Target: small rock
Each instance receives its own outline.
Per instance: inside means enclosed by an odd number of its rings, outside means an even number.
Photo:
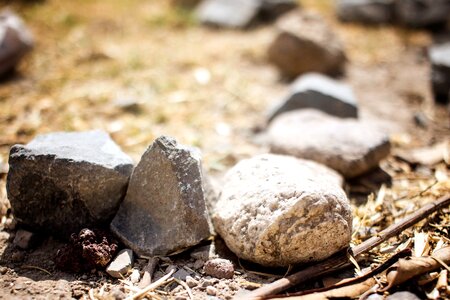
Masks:
[[[218,281],[216,278],[212,278],[208,276],[209,277],[204,278],[202,283],[202,287],[207,288],[205,287],[212,286]]]
[[[130,277],[130,281],[134,284],[138,282],[139,282],[140,278],[140,275],[139,270],[135,269],[133,269],[131,274]]]
[[[307,109],[283,113],[271,123],[268,130],[270,148],[272,153],[284,154],[315,161],[323,164],[341,173],[347,178],[356,177],[376,167],[390,152],[390,145],[389,138],[386,133],[374,124],[352,119],[342,119],[330,116],[319,111]]]
[[[294,11],[279,19],[276,25],[278,34],[268,49],[268,57],[270,62],[277,66],[282,73],[288,77],[293,78],[308,72],[316,72],[334,75],[342,72],[346,61],[346,57],[340,41],[323,19],[316,14]]]
[[[450,84],[450,42],[445,43],[432,46],[429,50],[429,55],[432,66],[431,75],[431,80],[432,88],[434,95],[436,101],[444,104],[449,102]]]
[[[286,266],[294,264],[322,260],[349,246],[352,229],[352,219],[351,210],[347,197],[341,187],[342,177],[331,169],[311,161],[302,160],[287,156],[265,154],[241,161],[225,174],[225,181],[213,220],[217,231],[222,237],[228,246],[237,256],[265,266]]]
[[[288,12],[297,8],[299,4],[294,0],[259,0],[260,5],[260,11],[259,16],[261,20],[266,21],[271,21]],[[245,0],[243,1],[249,1]]]
[[[207,261],[204,266],[204,270],[205,274],[221,279],[229,279],[233,278],[234,274],[234,267],[231,261],[225,259],[217,258]]]
[[[290,87],[287,97],[273,108],[269,111],[268,118],[269,122],[282,113],[293,110],[308,108],[312,108],[320,110],[328,114],[343,118],[357,118],[358,114],[358,108],[356,99],[351,88],[347,85],[320,74],[310,73],[299,77]]]
[[[218,255],[215,254],[215,248],[214,244],[210,244],[208,245],[202,246],[193,250],[190,254],[190,257],[197,260],[201,260],[206,261]]]
[[[39,239],[38,235],[32,232],[26,230],[20,229],[16,232],[15,237],[13,242],[14,246],[15,246],[25,250],[35,246],[38,243]]]
[[[100,131],[88,131],[86,132],[70,132],[52,133],[38,136],[26,145],[16,145],[11,148],[9,160],[10,168],[7,179],[7,192],[15,218],[21,223],[38,231],[44,231],[65,238],[87,226],[93,227],[110,221],[116,212],[125,194],[131,172],[133,167],[132,160],[112,141],[107,133]]]
[[[181,280],[185,281],[187,277],[188,276],[191,274],[184,269],[185,268],[180,268],[178,271],[173,274],[173,277]]]
[[[245,28],[251,25],[255,21],[260,9],[260,4],[254,0],[205,0],[198,6],[196,11],[197,17],[203,24],[229,28]]]
[[[357,22],[369,24],[383,24],[392,22],[394,19],[394,0],[337,0],[337,14],[340,20],[346,22]]]
[[[446,0],[395,0],[395,14],[398,22],[404,25],[412,27],[424,27],[438,25],[442,25],[446,23],[450,14],[450,1]]]
[[[24,55],[32,50],[34,42],[31,34],[25,26],[20,18],[11,11],[6,9],[0,13],[0,76],[11,70],[17,65]]]
[[[132,250],[128,249],[123,249],[113,260],[107,268],[106,271],[109,275],[115,278],[121,278],[128,273],[129,269],[130,270],[133,263],[133,254]]]
[[[7,267],[0,267],[0,274],[3,275],[7,273],[8,269]]]
[[[11,259],[14,262],[22,262],[25,258],[26,255],[25,252],[21,251],[17,251],[13,253],[12,252]]]
[[[414,294],[410,292],[406,291],[400,291],[402,292],[397,292],[393,294],[386,297],[386,300],[418,300],[421,299]]]
[[[211,235],[211,231],[202,182],[203,178],[199,153],[194,149],[179,145],[174,139],[164,136],[155,140],[142,156],[141,160],[134,170],[129,183],[127,194],[116,216],[111,223],[111,229],[122,241],[126,245],[140,255],[153,256],[158,255],[162,256],[175,253],[197,244]]]
[[[215,296],[217,294],[217,290],[216,288],[212,286],[208,286],[207,288],[206,286],[206,291],[208,295]]]
[[[198,270],[202,268],[203,267],[205,262],[202,260],[196,260],[193,267],[196,270]]]
[[[197,287],[196,286],[200,283],[192,277],[190,276],[186,276],[186,284],[191,288]]]

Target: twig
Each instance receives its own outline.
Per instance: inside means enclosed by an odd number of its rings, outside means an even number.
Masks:
[[[190,288],[184,281],[180,280],[175,278],[175,281],[183,287],[185,287],[183,288],[187,291],[189,298],[189,299],[194,300],[194,297]]]
[[[169,278],[171,277],[175,270],[171,270],[170,272],[158,280],[151,284],[146,287],[139,292],[131,296],[126,298],[126,300],[133,300],[138,299],[143,296],[147,293],[168,282]]]
[[[349,265],[346,254],[342,252],[328,259],[306,268],[285,278],[280,279],[274,282],[261,287],[245,295],[245,299],[262,299],[265,297],[279,293],[291,287],[301,283],[338,270]],[[435,212],[450,205],[450,193],[435,201],[426,205],[397,223],[390,226],[377,235],[354,247],[350,250],[355,258],[360,255],[379,245],[384,241],[408,228]]]
[[[24,265],[22,266],[21,267],[21,268],[30,269],[36,269],[41,271],[49,275],[53,275],[50,272],[40,267],[31,265]]]

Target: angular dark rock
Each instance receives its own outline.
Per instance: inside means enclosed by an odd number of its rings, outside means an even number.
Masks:
[[[320,110],[328,114],[343,118],[357,118],[358,114],[358,108],[356,99],[350,86],[346,85],[326,76],[314,73],[309,73],[298,78],[290,87],[288,95],[279,103],[268,112],[268,122],[271,122],[274,118],[283,113],[288,111],[307,108],[312,108]]]
[[[397,21],[401,24],[412,27],[426,27],[446,24],[445,23],[449,20],[450,12],[450,0],[395,0],[395,12]]]
[[[318,15],[314,13],[300,12],[296,10],[282,17],[277,21],[276,26],[278,33],[276,37],[269,47],[268,52],[268,57],[269,61],[278,67],[282,74],[290,78],[294,78],[301,74],[309,72],[316,72],[334,75],[342,73],[346,62],[346,57],[341,42],[325,21]]]
[[[369,24],[380,24],[389,23],[394,20],[394,0],[337,0],[337,14],[340,20],[346,22],[357,22]]]
[[[111,225],[111,229],[124,243],[139,255],[153,256],[158,255],[169,255],[195,245],[212,235],[205,200],[205,194],[202,183],[203,178],[199,154],[197,150],[180,145],[173,139],[164,136],[155,140],[142,156],[141,160],[134,170],[130,182],[126,197]]]
[[[442,103],[448,103],[450,95],[450,42],[445,43],[432,46],[429,50],[429,55],[431,62],[432,66],[431,75],[431,80],[432,88],[434,95],[436,101]]]
[[[132,161],[110,138],[108,134],[100,131],[90,131],[86,132],[65,132],[40,135],[26,145],[16,145],[11,148],[9,160],[10,167],[7,179],[7,192],[15,218],[21,223],[37,231],[42,231],[65,238],[85,227],[93,227],[109,222],[114,216],[125,194],[129,179],[133,166]]]
[[[33,48],[33,39],[30,33],[23,23],[21,19],[10,10],[3,10],[0,14],[0,75],[2,75],[14,68],[24,55],[28,53]]]

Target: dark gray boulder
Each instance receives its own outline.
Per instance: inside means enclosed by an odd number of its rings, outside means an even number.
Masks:
[[[133,172],[125,199],[111,225],[111,230],[129,247],[139,255],[153,256],[158,255],[167,255],[179,252],[198,243],[211,235],[211,229],[205,201],[205,192],[203,186],[203,177],[200,159],[200,154],[197,150],[180,145],[173,139],[169,137],[162,136],[154,141],[145,152]]]
[[[323,111],[328,114],[343,118],[357,118],[358,114],[358,108],[356,99],[350,86],[323,75],[315,73],[310,73],[299,77],[296,81],[291,84],[288,94],[283,100],[271,109],[268,114],[268,122],[270,122],[279,115],[285,112],[299,109],[312,108]]]
[[[357,22],[369,24],[380,24],[389,23],[393,21],[394,17],[394,0],[336,0],[336,9],[338,17],[341,21],[348,22]]]
[[[7,179],[7,192],[15,218],[21,223],[34,230],[43,231],[62,237],[67,237],[72,233],[86,227],[97,226],[110,221],[114,216],[125,194],[133,165],[131,158],[124,154],[116,144],[112,141],[107,133],[100,131],[88,131],[86,132],[63,132],[40,135],[26,145],[16,145],[11,148],[9,160],[10,168]]]
[[[415,27],[424,27],[444,24],[448,21],[450,13],[450,0],[395,0],[395,13],[398,22],[406,26]]]
[[[446,103],[449,102],[450,92],[450,42],[446,43],[432,46],[429,50],[429,55],[432,67],[431,72],[431,80],[432,88],[436,102]]]

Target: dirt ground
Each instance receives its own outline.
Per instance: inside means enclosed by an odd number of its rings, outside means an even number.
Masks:
[[[0,298],[46,299],[61,298],[107,299],[126,295],[125,283],[111,278],[103,271],[95,271],[85,274],[66,274],[55,269],[53,259],[62,242],[46,236],[37,248],[25,251],[15,249],[12,244],[15,228],[6,197],[5,185],[9,147],[16,143],[25,143],[38,134],[52,131],[102,129],[110,133],[116,142],[137,161],[147,146],[159,135],[171,135],[183,143],[202,148],[205,167],[213,174],[220,174],[243,158],[267,151],[266,147],[255,141],[254,132],[263,123],[266,109],[285,93],[288,85],[266,60],[266,49],[276,33],[270,24],[243,31],[209,29],[198,25],[189,10],[175,8],[165,1],[120,0],[110,1],[11,1],[10,6],[24,18],[36,38],[36,47],[20,66],[15,75],[0,82],[0,203],[1,207],[0,256]],[[349,61],[344,80],[352,85],[359,101],[362,118],[382,120],[391,134],[394,151],[428,145],[449,139],[450,125],[449,111],[445,106],[434,106],[429,84],[430,69],[425,50],[433,39],[427,31],[413,31],[389,26],[373,27],[338,23],[333,14],[331,1],[302,1],[304,9],[320,11],[344,41]],[[442,196],[450,188],[449,169],[445,163],[415,168],[391,155],[381,166],[393,182],[386,189],[386,180],[372,174],[354,181],[347,186],[355,210],[355,229],[365,224],[361,215],[374,210],[374,200],[384,185],[387,202],[403,198],[412,200],[396,202],[396,216],[389,212],[381,213],[387,220],[370,225],[376,231],[424,203]],[[280,277],[275,275],[265,275],[260,272],[283,275],[287,270],[265,270],[238,260],[217,240],[219,255],[231,258],[235,263],[238,273],[233,280],[215,280],[202,275],[201,264],[185,253],[162,262],[158,269],[160,273],[173,264],[185,268],[200,280],[199,287],[193,289],[195,299],[206,298],[206,286],[215,285],[220,299],[229,298],[241,289],[252,289]],[[162,298],[184,293],[184,289],[175,285],[160,294]],[[437,233],[426,223],[420,227],[431,235],[436,234],[448,242],[448,232]],[[438,226],[449,212],[445,210],[433,218]],[[355,232],[354,244],[368,235]],[[409,232],[391,244],[413,236],[413,230]],[[141,258],[134,267],[141,269],[147,262]],[[406,285],[406,289],[423,292],[420,288]],[[123,105],[131,99],[134,105]]]

